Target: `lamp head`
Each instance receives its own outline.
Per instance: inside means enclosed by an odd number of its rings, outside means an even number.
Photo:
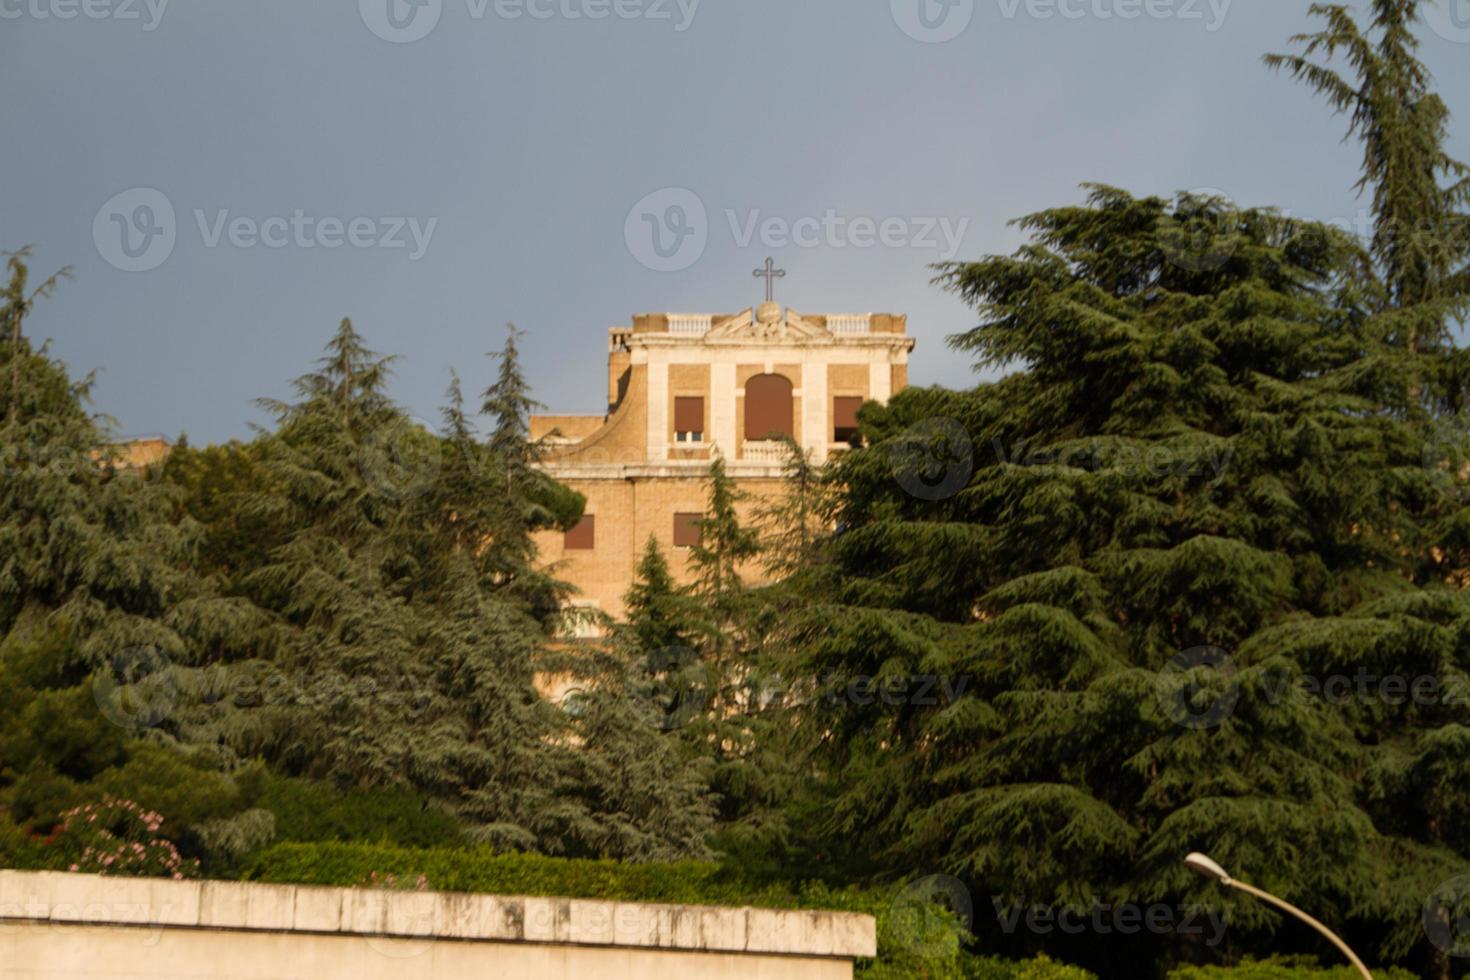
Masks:
[[[1232,880],[1229,874],[1216,862],[1202,853],[1196,852],[1190,854],[1184,859],[1184,863],[1192,870],[1204,877],[1215,879],[1228,886]]]

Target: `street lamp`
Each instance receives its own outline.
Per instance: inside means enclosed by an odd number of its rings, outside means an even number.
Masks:
[[[1349,946],[1322,923],[1295,906],[1260,889],[1234,879],[1216,862],[1204,854],[1196,852],[1188,855],[1184,862],[1189,868],[1204,877],[1215,879],[1225,886],[1246,893],[1303,921],[1331,941],[1349,960],[1358,970],[1366,980],[1373,980],[1371,973]]]

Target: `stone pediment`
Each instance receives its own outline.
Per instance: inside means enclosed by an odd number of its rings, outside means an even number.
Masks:
[[[809,321],[793,310],[785,310],[777,303],[769,302],[714,324],[706,335],[706,340],[734,340],[770,343],[830,341],[834,336],[824,327]]]

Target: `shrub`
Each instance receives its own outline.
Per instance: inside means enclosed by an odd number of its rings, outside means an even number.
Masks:
[[[57,839],[72,857],[69,871],[119,875],[183,878],[198,873],[199,861],[186,861],[172,841],[160,835],[164,821],[162,816],[131,801],[109,797],[100,803],[88,803],[66,812]]]
[[[1264,961],[1246,960],[1234,967],[1214,966],[1189,966],[1176,968],[1169,973],[1168,980],[1358,980],[1360,973],[1351,966],[1325,968],[1309,957],[1275,957]],[[1414,975],[1400,968],[1373,969],[1374,976],[1380,980],[1414,980]]]

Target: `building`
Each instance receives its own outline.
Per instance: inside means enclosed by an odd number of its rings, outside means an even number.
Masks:
[[[542,558],[558,564],[558,575],[580,589],[579,603],[620,618],[635,566],[650,535],[661,545],[676,575],[689,578],[683,553],[696,542],[707,495],[707,474],[713,453],[718,450],[739,487],[754,498],[780,491],[785,455],[777,436],[789,435],[820,463],[845,447],[855,432],[857,409],[866,400],[884,401],[907,384],[908,357],[913,347],[904,316],[888,314],[801,314],[770,301],[737,314],[639,314],[630,325],[609,331],[607,413],[596,415],[542,415],[532,418],[532,436],[548,446],[542,468],[587,498],[586,517],[573,531],[538,535]]]

